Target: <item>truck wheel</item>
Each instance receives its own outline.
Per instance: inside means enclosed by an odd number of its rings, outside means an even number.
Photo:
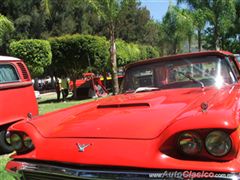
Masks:
[[[8,143],[10,142],[7,142],[6,137],[6,132],[8,131],[4,130],[1,130],[0,133],[0,154],[7,154],[12,152],[13,150],[12,146]]]

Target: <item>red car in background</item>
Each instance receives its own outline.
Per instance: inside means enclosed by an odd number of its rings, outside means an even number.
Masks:
[[[1,101],[0,108],[0,153],[2,154],[11,152],[14,149],[10,145],[7,136],[7,128],[12,124],[18,121],[25,119],[29,116],[34,116],[38,114],[38,107],[36,99],[32,85],[31,77],[26,66],[23,61],[17,58],[5,56],[0,56],[0,103]]]
[[[9,127],[11,142],[16,152],[6,166],[7,171],[19,178],[28,179],[154,179],[190,179],[197,178],[238,179],[240,170],[240,155],[239,151],[240,143],[240,81],[240,74],[237,62],[232,53],[221,51],[208,51],[170,56],[137,62],[127,66],[120,94],[44,115],[40,117],[24,120]]]
[[[84,99],[91,98],[102,97],[107,96],[109,92],[108,91],[105,87],[100,79],[100,77],[97,77],[93,74],[95,73],[85,73],[84,72],[83,77],[84,78],[76,80],[76,88],[77,99]],[[74,90],[73,85],[73,81],[70,81],[69,85],[70,87],[70,91],[72,91]]]

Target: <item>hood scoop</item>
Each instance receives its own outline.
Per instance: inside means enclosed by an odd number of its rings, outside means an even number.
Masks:
[[[131,103],[129,104],[113,104],[99,105],[97,107],[98,109],[113,108],[121,108],[136,107],[149,107],[151,106],[147,103]]]

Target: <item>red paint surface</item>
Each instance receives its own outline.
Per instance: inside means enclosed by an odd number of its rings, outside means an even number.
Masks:
[[[4,125],[13,122],[20,120],[22,120],[27,117],[27,114],[30,113],[34,116],[38,114],[38,107],[36,99],[32,85],[31,77],[25,65],[24,64],[22,65],[26,68],[26,72],[28,75],[29,79],[24,79],[22,72],[17,63],[24,63],[21,61],[0,61],[1,64],[10,64],[14,66],[17,71],[19,75],[19,82],[13,83],[8,83],[0,84],[0,115],[1,119],[0,121],[0,125]]]

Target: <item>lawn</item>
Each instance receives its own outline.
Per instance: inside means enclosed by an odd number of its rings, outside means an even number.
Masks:
[[[39,108],[39,114],[42,115],[48,112],[51,112],[60,109],[69,107],[75,105],[90,101],[93,99],[83,100],[73,100],[69,99],[65,102],[58,102],[56,99],[56,94],[54,93],[48,93],[50,94],[40,96],[42,98],[38,100]],[[6,173],[6,172],[4,169],[6,164],[9,159],[9,155],[2,155],[4,156],[0,156],[0,180],[13,180],[13,177]]]
[[[0,157],[0,179],[3,180],[14,180],[13,177],[6,173],[6,171],[4,169],[6,164],[9,159],[9,155],[4,155]]]
[[[48,112],[51,112],[60,109],[65,108],[82,103],[87,102],[92,100],[93,99],[81,100],[75,100],[67,99],[67,101],[65,102],[58,102],[56,98],[56,93],[48,93],[50,94],[40,96],[42,97],[38,101],[39,107],[39,111],[40,115],[42,115]],[[72,94],[68,95],[71,96],[71,95]]]

